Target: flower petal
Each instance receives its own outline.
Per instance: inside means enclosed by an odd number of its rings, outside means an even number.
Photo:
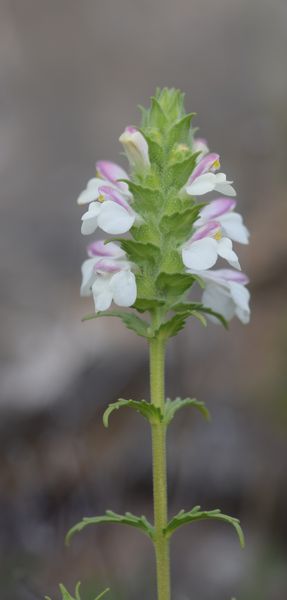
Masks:
[[[227,236],[234,241],[240,243],[245,244],[249,244],[249,232],[243,222],[242,216],[238,213],[231,212],[223,215],[219,219],[219,221],[226,236]]]
[[[82,191],[77,200],[77,203],[80,205],[86,204],[91,202],[97,200],[99,195],[99,187],[103,185],[103,183],[102,179],[98,178],[94,178],[90,180],[89,179],[86,189]]]
[[[236,314],[243,324],[247,324],[250,319],[250,311],[249,304],[250,294],[248,290],[242,285],[233,281],[230,285],[230,293],[233,300],[235,304],[235,310]]]
[[[202,208],[200,212],[200,217],[206,220],[216,219],[218,217],[227,213],[228,213],[234,209],[236,205],[236,201],[232,199],[228,198],[221,197],[212,201],[207,205]]]
[[[135,220],[135,215],[112,201],[107,201],[102,204],[101,212],[98,217],[98,224],[101,229],[107,233],[112,234],[119,234],[127,232],[132,226]]]
[[[226,320],[230,320],[235,314],[235,306],[233,301],[228,291],[221,287],[216,284],[210,283],[206,287],[203,293],[202,302],[206,307],[210,308],[216,312],[220,313]],[[206,315],[215,323],[218,323],[218,320],[211,316]]]
[[[196,179],[203,174],[207,173],[213,167],[214,163],[219,163],[219,155],[215,153],[209,153],[200,160],[193,171],[189,180],[189,183],[192,183]]]
[[[91,294],[91,287],[95,279],[94,266],[97,259],[93,258],[88,258],[90,259],[85,260],[82,265],[81,267],[82,275],[82,281],[80,291],[80,295],[83,296],[90,296]]]
[[[110,306],[112,302],[112,292],[110,288],[110,276],[107,277],[103,276],[98,276],[92,287],[92,291],[94,299],[95,307],[95,311],[100,311],[107,310]]]
[[[88,245],[87,250],[88,255],[92,257],[111,257],[115,258],[122,257],[126,254],[118,245],[112,242],[107,243],[103,240],[98,240]]]
[[[82,215],[82,222],[81,233],[84,235],[88,235],[92,233],[97,229],[98,223],[98,217],[100,213],[101,209],[101,205],[100,204],[95,202],[91,202],[88,211]]]
[[[232,185],[230,185],[234,182],[226,180],[226,175],[223,173],[217,173],[215,176],[215,184],[214,189],[220,193],[221,193],[228,196],[236,196],[236,192]]]
[[[217,251],[219,256],[223,258],[228,261],[230,265],[237,269],[241,270],[237,255],[236,254],[233,250],[232,247],[232,243],[230,239],[225,237],[223,238],[217,242],[218,246]]]
[[[117,164],[110,161],[106,161],[102,160],[97,162],[96,165],[97,172],[101,178],[109,181],[120,186],[120,182],[117,181],[120,179],[129,179],[127,172],[123,168]]]
[[[212,238],[207,237],[202,239],[185,246],[182,250],[182,258],[184,265],[188,268],[192,270],[193,269],[197,271],[208,269],[212,267],[216,262],[218,254],[217,249],[217,244],[216,240]]]
[[[231,269],[217,269],[213,270],[209,270],[198,272],[198,274],[204,281],[211,282],[209,281],[219,284],[223,286],[229,286],[229,283],[233,281],[245,285],[249,283],[249,279],[246,274],[240,271]]]
[[[194,196],[202,195],[211,191],[215,189],[216,181],[216,175],[213,173],[206,173],[199,176],[191,184],[187,185],[186,190],[187,194]]]
[[[113,299],[115,303],[119,306],[128,307],[135,303],[137,293],[136,280],[134,274],[129,270],[124,270],[112,276],[110,284],[113,294]]]
[[[129,209],[129,205],[128,203],[120,192],[116,189],[109,186],[104,185],[100,187],[99,192],[105,196],[105,200],[112,200],[123,207],[124,208]]]
[[[206,237],[212,237],[221,230],[220,224],[218,222],[214,221],[209,221],[209,222],[205,224],[198,228],[192,236],[191,240],[192,242]]]

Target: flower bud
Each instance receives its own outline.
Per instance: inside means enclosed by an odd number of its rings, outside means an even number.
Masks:
[[[123,145],[128,159],[130,163],[131,167],[137,170],[141,170],[150,166],[149,156],[148,151],[148,145],[145,139],[141,133],[135,128],[131,126],[127,126],[124,131],[120,137],[119,140]]]

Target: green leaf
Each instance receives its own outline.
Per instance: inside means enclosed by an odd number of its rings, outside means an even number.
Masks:
[[[178,244],[182,243],[182,242],[187,240],[191,235],[193,226],[198,217],[198,214],[200,209],[196,206],[192,206],[182,212],[178,212],[171,214],[163,216],[160,223],[161,228],[168,237],[172,239],[174,238]]]
[[[194,316],[200,320],[201,320],[202,316],[200,313],[210,315],[219,320],[226,329],[228,329],[228,323],[224,317],[219,313],[216,312],[200,303],[178,303],[172,307],[172,310],[179,313],[187,313],[191,316]],[[206,322],[205,318],[203,323],[206,327]]]
[[[183,117],[173,125],[168,134],[168,144],[171,148],[175,143],[181,144],[179,143],[188,144],[190,140],[190,136],[191,132],[190,131],[191,121],[193,117],[194,117],[196,113],[189,113]]]
[[[78,582],[75,592],[75,598],[71,596],[63,584],[59,584],[61,585],[59,586],[62,596],[62,600],[81,600],[80,597],[79,590],[80,586],[80,582]]]
[[[138,335],[147,338],[151,337],[150,328],[149,324],[132,313],[119,310],[112,310],[110,311],[100,311],[96,313],[90,314],[83,317],[82,321],[86,321],[102,317],[117,317],[121,319],[128,329],[132,330]]]
[[[218,509],[210,511],[201,511],[199,506],[195,506],[191,511],[187,512],[183,510],[171,519],[168,524],[164,531],[168,539],[173,533],[173,532],[181,526],[195,521],[211,519],[217,520],[224,521],[232,525],[235,529],[237,533],[241,547],[244,548],[244,536],[238,519],[221,513],[222,512]]]
[[[131,526],[141,530],[152,539],[154,535],[154,528],[147,520],[145,516],[135,516],[128,512],[123,515],[120,515],[112,511],[107,510],[105,515],[93,517],[87,517],[83,518],[80,522],[70,529],[66,536],[66,544],[69,544],[74,534],[79,532],[88,526],[97,524],[108,523],[123,524]]]
[[[107,588],[104,590],[99,594],[98,595],[95,599],[96,600],[101,600],[101,597],[102,599],[104,595],[110,591],[110,588]]]
[[[143,313],[147,311],[151,311],[157,308],[161,308],[166,303],[162,300],[159,300],[155,298],[137,298],[136,301],[133,306],[136,310]]]
[[[167,175],[168,181],[170,185],[177,189],[181,189],[187,182],[195,166],[198,153],[196,153],[179,162],[176,162],[169,167]]]
[[[155,140],[154,140],[152,136],[145,131],[144,130],[140,130],[146,140],[148,147],[149,156],[151,164],[154,164],[158,166],[156,167],[161,167],[163,160],[164,157],[162,145],[160,144]]]
[[[149,113],[149,126],[158,128],[161,130],[167,127],[168,123],[168,121],[163,110],[158,101],[156,97],[152,97],[151,100],[151,107]]]
[[[139,210],[140,214],[146,214],[144,213],[152,214],[156,212],[156,208],[161,204],[162,198],[160,189],[149,188],[139,184],[126,180],[127,185],[128,184],[130,192],[133,194],[133,206],[135,210]]]
[[[59,586],[62,596],[62,600],[81,600],[80,593],[80,581],[76,586],[75,593],[75,597],[71,596],[63,584],[59,584],[61,585]],[[110,591],[110,588],[107,588],[101,592],[94,600],[100,600],[106,593]],[[51,600],[49,596],[45,596],[45,600]]]
[[[159,289],[165,295],[167,294],[179,297],[190,288],[195,281],[198,281],[196,276],[184,273],[171,273],[161,272],[156,281],[156,285]]]
[[[120,399],[117,402],[111,403],[105,411],[103,417],[103,422],[105,427],[108,427],[109,423],[109,417],[112,412],[119,409],[123,407],[127,407],[131,408],[135,410],[143,416],[152,424],[156,424],[161,422],[163,418],[160,408],[157,407],[150,403],[143,400],[139,401]]]
[[[156,263],[160,260],[160,248],[150,243],[145,243],[138,241],[127,239],[121,239],[120,242],[121,247],[128,255],[131,261],[135,262],[136,264],[144,262],[144,261]]]
[[[180,331],[184,328],[185,324],[188,314],[176,314],[170,319],[164,323],[155,331],[155,335],[160,337],[165,340],[176,335]]]
[[[164,416],[163,421],[167,426],[171,422],[175,415],[177,411],[187,406],[191,406],[195,408],[208,420],[210,419],[210,414],[204,403],[195,399],[188,398],[182,399],[178,397],[175,400],[167,399],[165,405]]]

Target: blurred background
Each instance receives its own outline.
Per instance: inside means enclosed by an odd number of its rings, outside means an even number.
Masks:
[[[81,533],[66,550],[62,539],[68,528],[83,516],[100,514],[107,508],[146,514],[151,519],[151,457],[148,425],[129,410],[112,415],[110,429],[104,430],[101,417],[107,404],[121,397],[148,398],[148,365],[146,344],[113,319],[82,324],[79,319],[92,309],[92,301],[79,298],[80,266],[85,256],[85,240],[80,234],[80,210],[74,201],[94,172],[95,159],[106,158],[124,163],[118,139],[126,124],[138,124],[138,104],[146,105],[156,86],[176,86],[186,91],[186,109],[198,112],[196,123],[212,149],[221,154],[224,170],[236,183],[240,210],[252,232],[252,245],[240,249],[241,263],[251,278],[253,318],[249,327],[233,321],[229,333],[211,324],[206,330],[192,322],[168,347],[167,394],[193,395],[207,403],[214,417],[209,425],[190,410],[178,415],[168,433],[170,514],[200,504],[207,509],[218,508],[241,518],[248,543],[243,553],[231,528],[221,523],[198,523],[182,529],[174,536],[172,546],[173,600],[284,600],[287,596],[287,479],[287,381],[286,246],[287,132],[287,0],[60,0],[0,0],[0,108],[1,292],[0,515],[1,535],[0,600],[41,600],[46,593],[56,600],[60,580],[72,591],[77,580],[83,580],[83,600],[92,600],[104,586],[111,585],[111,600],[155,599],[155,575],[151,543],[135,530],[118,526],[100,526]]]

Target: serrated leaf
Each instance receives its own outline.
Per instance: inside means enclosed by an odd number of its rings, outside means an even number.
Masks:
[[[80,582],[78,582],[75,592],[75,598],[72,596],[70,594],[64,585],[62,584],[61,583],[59,587],[62,595],[62,600],[81,600],[79,594]]]
[[[226,329],[228,329],[228,323],[224,317],[219,313],[216,312],[200,303],[178,303],[171,308],[176,312],[184,313],[188,313],[190,316],[194,316],[198,318],[200,317],[200,312],[205,314],[210,315],[219,320]],[[203,324],[206,326],[206,320]]]
[[[187,240],[191,235],[193,226],[197,219],[200,209],[198,206],[192,206],[182,212],[177,212],[173,214],[164,215],[160,222],[160,226],[163,232],[171,238],[174,238],[178,244],[182,243],[182,242]]]
[[[146,400],[137,401],[131,400],[119,399],[117,402],[111,403],[105,411],[103,417],[103,422],[105,427],[108,427],[109,423],[109,416],[114,410],[118,410],[123,407],[128,407],[133,409],[139,413],[143,416],[152,424],[156,424],[161,422],[163,418],[160,408],[155,406],[149,402],[144,401]]]
[[[156,207],[160,205],[161,201],[161,192],[159,189],[149,188],[139,184],[126,180],[127,185],[128,184],[130,192],[133,194],[133,206],[135,210],[139,210],[140,214],[151,213],[151,214],[156,212]]]
[[[77,533],[81,531],[88,526],[91,525],[106,523],[123,524],[131,526],[141,530],[152,539],[154,535],[154,528],[147,520],[145,516],[138,517],[128,512],[123,515],[120,515],[112,511],[107,510],[105,515],[93,517],[85,517],[78,523],[70,529],[66,536],[66,544],[69,544],[71,539],[75,533]]]
[[[110,311],[100,311],[96,313],[90,314],[82,318],[83,322],[94,319],[102,317],[117,317],[121,319],[128,329],[132,330],[138,335],[147,338],[151,338],[150,328],[149,324],[132,313],[119,310],[112,310]]]
[[[167,425],[171,422],[175,415],[177,411],[183,408],[188,407],[193,407],[200,411],[203,416],[208,420],[210,419],[210,414],[204,403],[193,398],[188,398],[182,399],[178,397],[174,400],[167,399],[165,405],[163,422]]]
[[[163,151],[162,145],[160,144],[152,138],[150,134],[143,130],[140,130],[144,137],[148,145],[148,148],[149,156],[151,164],[156,164],[159,168],[162,165],[164,156]]]
[[[178,162],[176,162],[169,167],[167,175],[168,180],[169,184],[179,190],[186,184],[195,166],[198,153],[195,153],[183,160]]]
[[[171,273],[161,272],[157,278],[156,285],[160,291],[161,290],[163,294],[167,294],[179,297],[181,295],[189,289],[196,280],[197,282],[197,277],[186,273]]]
[[[149,113],[149,126],[151,127],[155,127],[161,129],[165,129],[163,128],[167,127],[168,121],[163,110],[158,101],[156,97],[152,97],[151,100],[151,107]]]
[[[170,130],[168,134],[168,144],[171,148],[175,143],[183,143],[187,144],[189,142],[191,131],[190,132],[191,121],[193,117],[194,117],[196,113],[189,113],[183,117],[176,123],[173,126]]]
[[[172,318],[165,322],[166,323],[161,324],[159,328],[155,330],[155,336],[158,336],[165,340],[176,335],[184,328],[188,314],[175,314]]]
[[[147,311],[152,311],[157,308],[161,308],[166,303],[162,300],[161,300],[154,298],[137,298],[136,301],[133,306],[136,310],[143,313]]]
[[[62,600],[81,600],[80,593],[80,582],[78,582],[76,586],[75,593],[75,597],[71,595],[63,584],[60,584],[59,588],[62,595]],[[110,588],[107,588],[101,592],[94,600],[100,600],[106,593],[110,591]],[[45,596],[45,600],[51,600],[51,598],[47,596]]]
[[[194,521],[204,520],[211,519],[217,520],[224,521],[232,525],[235,529],[237,533],[241,547],[244,548],[244,537],[243,532],[241,528],[239,519],[226,515],[221,513],[220,509],[216,509],[211,511],[201,511],[200,506],[196,506],[190,512],[181,511],[170,520],[167,526],[164,531],[168,538],[172,535],[174,531],[183,525],[188,524]]]
[[[160,248],[150,243],[144,243],[139,241],[127,239],[121,239],[120,242],[121,247],[128,255],[131,261],[135,262],[136,264],[141,263],[145,261],[155,263],[159,262],[160,256]]]

